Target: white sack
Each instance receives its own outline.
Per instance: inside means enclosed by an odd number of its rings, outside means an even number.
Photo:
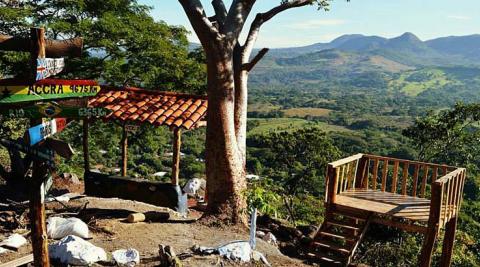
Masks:
[[[107,255],[105,251],[101,248],[97,247],[81,238],[76,236],[70,235],[55,243],[49,245],[49,253],[51,258],[57,260],[63,264],[75,265],[79,265],[83,266],[92,264],[99,261],[107,261]]]
[[[218,247],[218,251],[220,255],[225,257],[228,259],[235,261],[249,262],[251,258],[252,249],[248,241],[234,241],[234,242]]]
[[[68,219],[57,217],[51,217],[47,219],[47,234],[49,238],[56,239],[61,239],[69,235],[74,235],[85,239],[89,238],[89,232],[88,225],[81,220],[77,218],[68,218]]]
[[[22,235],[18,234],[12,234],[12,235],[8,237],[8,238],[1,242],[0,243],[0,247],[4,247],[8,248],[17,249],[26,244],[27,242],[27,241]]]

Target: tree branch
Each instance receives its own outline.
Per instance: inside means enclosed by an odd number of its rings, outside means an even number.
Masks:
[[[223,0],[212,0],[212,3],[211,3],[215,11],[215,14],[216,20],[220,27],[220,31],[222,31],[221,29],[223,28],[227,15],[227,11],[225,6]]]
[[[234,43],[238,38],[249,15],[256,0],[234,0],[227,15],[224,25],[222,33],[224,33],[234,46]]]
[[[218,35],[218,31],[216,28],[208,18],[204,10],[203,6],[199,0],[178,0],[182,6],[192,26],[198,37],[204,46],[204,47],[213,39]]]
[[[271,19],[278,14],[289,9],[293,8],[300,7],[312,4],[315,0],[296,0],[294,1],[287,1],[275,7],[264,13],[258,13],[255,18],[251,25],[244,47],[244,54],[243,59],[244,63],[248,62],[253,46],[257,40],[260,29],[263,24]]]
[[[270,48],[262,48],[252,60],[250,63],[246,63],[242,65],[242,69],[248,71],[246,72],[250,72],[261,59],[268,53],[269,49]]]

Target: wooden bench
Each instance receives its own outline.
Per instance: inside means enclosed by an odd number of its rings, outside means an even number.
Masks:
[[[419,266],[430,266],[434,244],[441,229],[446,228],[441,262],[441,266],[450,266],[458,214],[461,205],[466,173],[464,168],[363,154],[359,154],[330,163],[327,168],[326,187],[326,195],[325,199],[327,211],[325,222],[321,226],[313,243],[320,247],[325,247],[322,242],[331,243],[332,221],[335,220],[338,227],[335,231],[339,237],[338,231],[346,236],[352,234],[346,230],[353,220],[345,221],[344,225],[338,223],[339,218],[359,218],[367,223],[358,224],[358,220],[353,222],[358,226],[358,231],[353,233],[353,240],[344,247],[340,247],[340,251],[348,251],[344,261],[340,260],[334,252],[333,245],[328,248],[329,252],[312,250],[321,259],[337,259],[330,261],[342,265],[348,265],[358,244],[364,236],[360,232],[365,233],[366,229],[371,222],[384,224],[412,232],[418,232],[425,235],[425,239],[419,259]]]

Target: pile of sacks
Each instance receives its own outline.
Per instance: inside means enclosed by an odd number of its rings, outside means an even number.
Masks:
[[[50,217],[47,221],[47,233],[49,238],[59,240],[59,241],[49,245],[49,253],[51,258],[63,264],[82,266],[90,265],[97,262],[103,261],[107,261],[107,254],[104,249],[96,246],[85,240],[90,238],[89,233],[88,225],[78,218],[70,218]],[[125,266],[132,267],[140,262],[139,252],[133,249],[129,249],[127,250],[118,250],[112,253],[113,258],[119,266]]]

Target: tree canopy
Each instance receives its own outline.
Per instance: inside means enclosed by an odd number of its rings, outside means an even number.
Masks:
[[[97,79],[102,82],[118,86],[125,85],[200,93],[205,91],[205,67],[203,63],[197,61],[197,57],[189,53],[189,44],[186,36],[187,32],[183,27],[171,26],[162,21],[156,21],[148,14],[151,8],[140,4],[135,0],[118,0],[96,1],[90,0],[70,1],[35,0],[33,1],[3,1],[0,5],[0,33],[8,35],[27,36],[30,27],[46,27],[46,38],[57,39],[64,39],[81,36],[84,40],[84,51],[81,58],[69,59],[66,63],[66,69],[61,75],[66,77],[73,78]],[[28,55],[20,53],[1,53],[1,71],[3,76],[23,74]]]

